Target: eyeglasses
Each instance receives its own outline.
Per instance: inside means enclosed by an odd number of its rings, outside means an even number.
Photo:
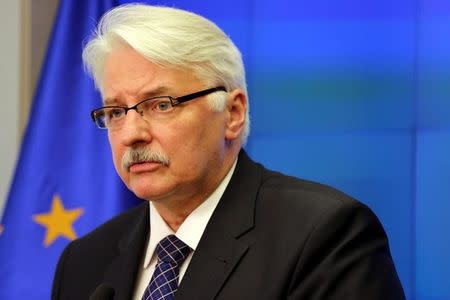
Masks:
[[[162,96],[153,97],[142,101],[131,107],[113,106],[107,106],[95,109],[91,113],[91,117],[98,127],[102,129],[116,129],[121,127],[128,111],[134,110],[147,120],[164,118],[166,116],[172,111],[175,106],[188,101],[219,91],[226,91],[226,87],[220,86],[219,87],[211,88],[190,94],[178,97]]]

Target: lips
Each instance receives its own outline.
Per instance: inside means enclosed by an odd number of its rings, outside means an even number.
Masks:
[[[151,172],[156,170],[162,166],[163,165],[159,162],[153,161],[150,161],[146,162],[134,163],[130,165],[129,170],[132,173],[136,173]]]

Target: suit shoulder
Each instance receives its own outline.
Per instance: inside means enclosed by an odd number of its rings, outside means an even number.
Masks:
[[[343,238],[350,235],[356,236],[361,232],[366,237],[380,240],[387,244],[386,235],[382,225],[377,217],[369,207],[341,191],[326,185],[285,175],[278,172],[263,169],[263,175],[257,199],[257,213],[259,221],[259,225],[272,227],[274,232],[286,232],[291,233],[293,229],[297,232],[298,248],[304,248],[300,245],[311,244],[311,240],[320,239],[312,244],[319,244],[339,235]]]
[[[128,239],[135,229],[148,219],[148,205],[145,203],[126,211],[106,222],[84,236],[68,244],[60,258],[58,264],[54,279],[52,295],[52,299],[74,299],[72,295],[85,295],[76,298],[79,299],[86,299],[101,281],[105,271],[114,259],[119,255],[122,244],[126,243]]]
[[[148,206],[145,202],[124,212],[114,217],[96,228],[79,239],[72,243],[80,245],[85,243],[91,247],[96,244],[101,244],[110,242],[116,244],[118,239],[123,236],[123,234],[127,232],[136,224],[136,220],[142,217],[142,215],[147,213],[148,209]]]
[[[261,166],[262,170],[262,178],[258,197],[261,205],[273,207],[275,206],[287,214],[292,213],[295,215],[302,215],[307,212],[310,216],[319,216],[327,212],[338,210],[344,207],[355,208],[371,213],[371,210],[366,205],[337,189],[320,183],[285,175],[281,173],[269,170]]]
[[[288,193],[290,194],[294,193],[307,198],[319,198],[326,201],[338,202],[347,201],[357,201],[348,195],[337,189],[327,185],[316,182],[298,178],[296,177],[286,175],[275,171],[269,170],[261,166],[262,168],[262,177],[261,188],[266,192]]]

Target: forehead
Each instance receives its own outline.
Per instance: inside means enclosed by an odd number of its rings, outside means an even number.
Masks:
[[[120,46],[111,52],[106,59],[104,67],[102,86],[103,95],[104,99],[116,96],[116,93],[121,93],[129,91],[139,91],[142,87],[158,80],[162,80],[164,76],[161,73],[160,67],[146,59],[131,48],[127,46]]]
[[[202,85],[192,71],[184,70],[174,67],[164,67],[156,64],[147,59],[130,47],[125,45],[116,48],[110,53],[105,62],[102,84],[102,95],[105,102],[121,102],[129,98],[140,99],[144,97],[163,93],[172,96],[179,96],[178,92],[191,91],[190,87],[201,87]]]

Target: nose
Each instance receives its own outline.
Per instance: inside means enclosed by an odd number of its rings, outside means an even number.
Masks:
[[[119,133],[120,138],[122,143],[126,146],[132,146],[139,143],[146,144],[151,142],[152,138],[150,123],[145,120],[140,113],[135,110],[129,110],[126,115],[123,123]]]

